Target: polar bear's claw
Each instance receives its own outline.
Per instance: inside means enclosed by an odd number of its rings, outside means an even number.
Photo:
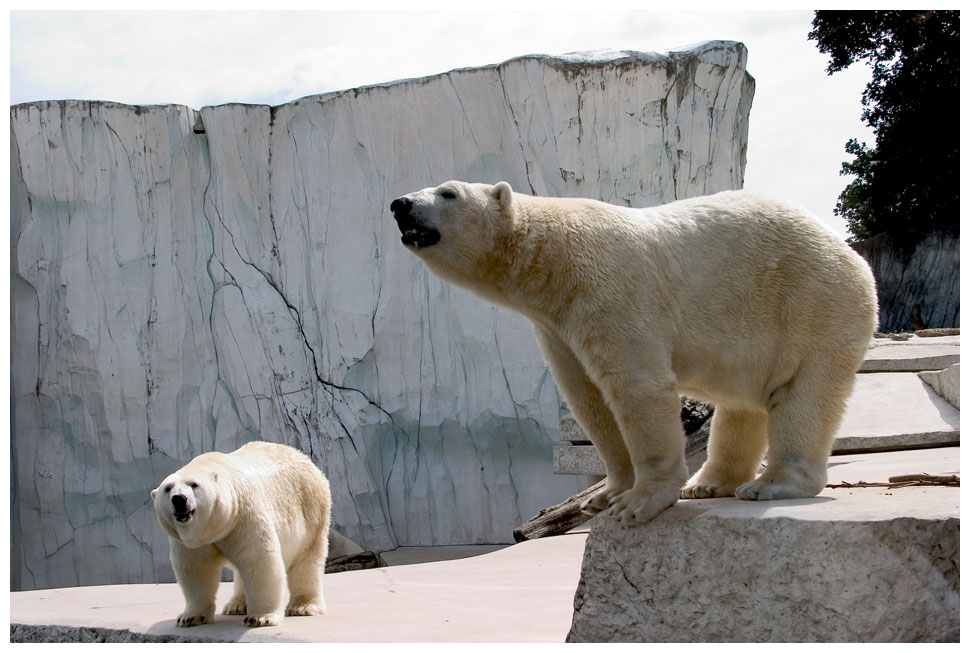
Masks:
[[[182,614],[177,617],[176,622],[176,627],[189,627],[213,622],[213,617],[210,615],[190,615]]]
[[[603,491],[599,491],[582,503],[580,508],[581,512],[590,515],[595,515],[605,510],[608,506],[608,501],[607,494]]]
[[[273,613],[263,613],[265,614],[249,615],[244,618],[244,625],[248,627],[257,627],[278,626],[281,621],[280,615]]]
[[[615,496],[609,502],[609,515],[624,525],[649,522],[667,508],[675,503],[679,496],[679,490],[670,491],[665,488],[648,488],[636,486]]]
[[[245,601],[239,602],[230,600],[224,607],[222,613],[224,615],[245,615],[247,612],[247,605]]]
[[[619,488],[606,486],[595,493],[580,505],[580,511],[589,515],[595,515],[609,508],[612,504],[614,500],[628,488]]]
[[[685,499],[700,499],[735,496],[735,488],[727,486],[705,485],[694,485],[683,488],[680,492],[680,498]]]

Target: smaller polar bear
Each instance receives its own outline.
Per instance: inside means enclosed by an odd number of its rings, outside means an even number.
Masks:
[[[792,206],[737,190],[635,210],[586,199],[534,197],[514,192],[506,182],[491,185],[452,181],[396,198],[390,206],[405,245],[437,276],[529,317],[548,366],[575,417],[592,440],[607,468],[607,483],[582,508],[591,513],[607,510],[625,524],[648,521],[680,498],[735,496],[748,501],[812,497],[825,487],[830,448],[859,367],[876,326],[876,297],[873,276],[865,261],[815,219]],[[679,394],[716,404],[706,463],[693,478],[687,480]],[[767,449],[767,469],[756,479],[756,472]]]
[[[287,584],[290,596],[284,612],[289,616],[319,615],[325,611],[322,584],[328,548],[332,496],[327,478],[302,452],[285,445],[259,441],[249,443],[229,455],[217,452],[202,454],[168,477],[151,493],[158,519],[170,538],[170,555],[175,574],[186,600],[185,610],[176,620],[176,626],[191,626],[212,622],[222,566],[234,569],[234,593],[222,612],[227,615],[247,615],[244,622],[247,626],[276,626],[282,621]]]

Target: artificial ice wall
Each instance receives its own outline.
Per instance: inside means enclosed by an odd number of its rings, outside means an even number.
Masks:
[[[288,443],[308,453],[333,484],[335,528],[371,551],[401,546],[512,542],[512,529],[538,511],[582,489],[579,479],[552,473],[551,446],[557,439],[561,401],[525,319],[440,282],[402,247],[387,204],[401,194],[453,178],[484,182],[508,181],[516,191],[541,195],[590,197],[640,207],[742,186],[753,79],[745,71],[746,49],[738,42],[710,42],[667,53],[607,52],[515,58],[506,63],[304,98],[278,107],[235,104],[200,109],[60,100],[11,107],[11,568],[13,589],[172,580],[166,538],[156,522],[148,492],[165,476],[205,450],[230,451],[254,438]]]

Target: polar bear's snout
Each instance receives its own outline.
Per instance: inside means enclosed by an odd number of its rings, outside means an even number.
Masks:
[[[413,205],[413,202],[405,196],[393,200],[390,206],[390,209],[394,215],[396,220],[400,220],[404,216],[408,215]]]
[[[401,242],[405,245],[421,248],[433,245],[440,240],[440,233],[433,227],[423,224],[420,217],[413,212],[414,203],[407,195],[391,201],[390,209],[402,234]]]
[[[183,494],[171,494],[171,500],[175,519],[179,522],[185,522],[189,520],[195,512],[193,502],[189,497]]]

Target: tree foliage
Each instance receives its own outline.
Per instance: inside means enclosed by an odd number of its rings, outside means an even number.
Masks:
[[[834,213],[845,218],[852,237],[860,240],[886,231],[901,242],[913,242],[932,231],[959,233],[959,11],[816,11],[809,39],[817,41],[818,50],[830,56],[827,72],[831,75],[858,61],[865,61],[874,73],[862,96],[864,121],[874,130],[875,146],[871,148],[852,138],[845,147],[855,160],[843,163],[841,174],[857,177],[842,192]]]

